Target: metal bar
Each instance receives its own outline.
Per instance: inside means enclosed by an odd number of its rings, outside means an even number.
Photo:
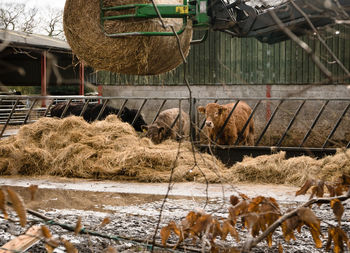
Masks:
[[[70,98],[66,105],[60,117],[61,119],[64,118],[65,115],[68,109],[71,102],[72,102],[72,98],[71,100]]]
[[[219,131],[217,137],[216,135],[215,144],[219,138],[222,134],[231,116],[236,108],[240,101],[241,100],[237,100],[237,101],[230,112],[223,125]]]
[[[118,114],[117,115],[117,116],[119,119],[124,109],[126,104],[128,101],[128,99],[125,99],[120,109],[119,110]]]
[[[8,125],[12,116],[15,111],[15,109],[19,101],[19,99],[18,97],[14,105],[13,106],[11,111],[2,129],[0,134],[0,138],[2,137],[4,132]]]
[[[203,119],[202,123],[200,127],[200,130],[202,130],[205,124],[206,120],[206,118],[204,118],[204,121]],[[213,102],[216,103],[217,103],[218,100],[217,99]]]
[[[261,102],[261,100],[259,100],[255,105],[250,115],[241,131],[239,132],[238,137],[235,143],[233,144],[236,145],[237,145],[241,136],[244,132],[252,118]]]
[[[148,100],[149,99],[145,99],[140,107],[137,112],[133,120],[131,125],[133,126],[135,122],[139,116],[141,112],[141,111]]]
[[[330,139],[332,138],[334,134],[341,122],[343,118],[347,112],[350,107],[350,103],[349,103],[339,118],[336,124],[327,138],[322,147],[322,148],[326,148],[325,147]]]
[[[298,146],[300,147],[304,146],[302,145],[304,144],[311,133],[313,129],[318,121],[320,117],[330,100],[326,100],[322,107],[321,108],[319,112],[315,118],[311,126],[306,134],[303,139],[300,145]]]
[[[85,102],[81,112],[80,112],[79,116],[83,116],[89,104],[90,100],[88,99],[87,98],[86,102]]]
[[[158,117],[162,109],[167,101],[166,99],[164,100],[163,101],[156,114],[154,118],[151,123],[152,125]]]
[[[261,140],[268,128],[277,112],[279,108],[284,101],[284,99],[282,99],[277,106],[271,116],[269,120],[261,134],[255,144],[255,146],[257,146]]]
[[[195,40],[193,40],[189,43],[192,45],[199,44],[203,42],[207,39],[209,32],[209,30],[206,30],[205,33],[201,39]]]
[[[280,139],[276,145],[277,146],[279,147],[283,141],[287,133],[290,129],[294,122],[301,109],[304,105],[306,101],[305,99],[299,106],[296,111],[294,115],[286,129],[283,135]]]
[[[36,98],[43,99],[43,98],[50,99],[88,99],[86,98],[93,99],[111,99],[109,100],[116,99],[148,99],[152,98],[154,100],[165,100],[163,99],[172,100],[188,100],[188,97],[143,97],[139,96],[135,97],[126,96],[122,97],[114,96],[103,96],[105,97],[97,96],[81,96],[77,95],[71,96],[43,96],[37,95],[33,96],[23,95],[0,95],[0,99],[3,98],[10,99],[8,98],[16,99],[19,97],[22,99],[32,99]],[[337,101],[350,101],[350,98],[344,98],[346,97],[338,98],[330,98],[330,99],[322,97],[315,98],[308,98],[307,101],[318,101],[322,100]],[[228,100],[228,97],[196,97],[197,100]],[[263,98],[260,97],[245,97],[241,98],[239,97],[233,99],[240,100],[258,100]],[[291,98],[283,98],[283,100],[288,101],[298,101],[305,99],[305,97],[293,97]],[[274,101],[272,100],[280,101],[282,98],[273,97],[264,99],[265,100]]]
[[[34,107],[34,106],[38,100],[39,99],[35,99],[29,109],[27,113],[23,122],[23,124],[26,124],[31,112],[32,112],[32,111]]]
[[[106,99],[103,104],[101,109],[100,110],[100,111],[96,119],[97,120],[99,120],[101,117],[109,101],[109,99]]]
[[[46,109],[43,116],[46,117],[48,113],[49,112],[52,105],[54,101],[55,100],[51,100],[50,104],[49,105]]]

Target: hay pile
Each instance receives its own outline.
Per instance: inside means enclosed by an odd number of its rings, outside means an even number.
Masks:
[[[237,182],[271,183],[276,184],[286,184],[300,186],[309,178],[317,179],[321,179],[332,182],[344,173],[350,175],[350,150],[340,150],[333,156],[328,156],[318,160],[307,156],[303,156],[286,159],[286,152],[281,152],[271,155],[265,155],[254,158],[250,157],[244,158],[242,162],[237,163],[230,168],[232,179]]]
[[[182,63],[182,58],[178,49],[175,36],[154,36],[150,37],[142,36],[132,36],[120,38],[110,38],[104,35],[101,28],[100,21],[100,0],[66,0],[64,11],[64,31],[68,42],[74,53],[82,60],[96,69],[103,70],[107,70],[124,74],[152,75],[170,71]],[[161,27],[159,19],[138,20],[111,21],[106,21],[105,26],[106,32],[113,33],[143,31],[171,31],[170,27],[165,30]],[[191,23],[180,36],[181,43],[184,54],[188,56],[192,34]],[[104,6],[111,6],[138,3],[151,3],[147,0],[104,0]],[[182,19],[164,19],[167,26],[172,24],[177,31],[182,27]],[[156,0],[155,2],[159,4],[182,4],[182,0]]]
[[[0,141],[0,175],[53,175],[69,177],[129,180],[134,180],[146,182],[165,182],[169,180],[170,170],[177,153],[178,143],[170,140],[158,145],[153,144],[148,138],[140,138],[130,125],[122,122],[114,115],[110,115],[103,121],[99,121],[89,124],[80,117],[69,117],[64,119],[42,118],[34,124],[23,126],[16,136]],[[175,171],[174,181],[205,181],[198,167],[189,172],[194,164],[190,143],[184,143],[181,147],[181,151]],[[200,167],[210,182],[219,182],[220,178],[215,174],[223,172],[224,166],[207,154],[202,155],[203,159],[197,155],[197,159]]]
[[[171,140],[155,145],[149,139],[139,137],[135,131],[129,124],[121,122],[115,115],[110,115],[103,121],[99,121],[89,124],[80,117],[73,116],[64,119],[42,118],[35,123],[21,127],[17,135],[0,141],[0,175],[50,175],[97,179],[132,180],[144,182],[168,182],[171,169],[175,160],[178,148],[178,143]],[[307,178],[322,179],[328,181],[333,181],[344,173],[350,174],[350,150],[339,150],[337,154],[317,160],[310,157],[304,156],[286,159],[285,152],[280,152],[276,154],[260,156],[255,158],[245,157],[243,161],[234,165],[230,168],[225,168],[223,164],[208,154],[195,154],[199,166],[190,171],[195,165],[190,143],[181,144],[181,152],[175,170],[174,181],[193,181],[204,182],[206,178],[210,183],[234,183],[241,182],[287,184],[297,186],[301,186]],[[201,173],[205,173],[205,179]]]

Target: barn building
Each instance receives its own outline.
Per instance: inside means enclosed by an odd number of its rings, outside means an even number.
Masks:
[[[0,75],[0,83],[3,87],[2,90],[16,89],[25,94],[58,95],[80,95],[84,94],[84,84],[91,81],[95,76],[92,69],[83,65],[74,57],[68,44],[64,41],[47,36],[35,34],[29,34],[16,31],[0,30],[0,42],[1,44],[0,57],[1,70]]]

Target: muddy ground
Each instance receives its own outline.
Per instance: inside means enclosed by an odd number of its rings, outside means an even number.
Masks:
[[[155,184],[69,179],[47,178],[29,178],[1,177],[0,186],[10,185],[23,197],[27,208],[34,210],[60,223],[74,227],[80,216],[85,229],[96,231],[101,234],[124,238],[129,240],[113,240],[91,235],[76,235],[56,225],[49,226],[54,237],[62,237],[70,241],[81,252],[104,252],[110,245],[118,252],[131,252],[147,250],[147,245],[151,242],[168,185],[163,183]],[[276,185],[257,185],[241,184],[233,186],[216,184],[210,185],[206,192],[206,184],[192,183],[176,183],[173,187],[163,209],[160,227],[164,226],[172,220],[179,222],[189,211],[201,209],[218,217],[228,217],[228,197],[233,194],[243,193],[251,197],[260,195],[274,197],[280,205],[282,210],[300,205],[307,200],[308,196],[294,196],[297,188],[293,187]],[[336,224],[333,214],[328,205],[319,206],[313,208],[318,217],[322,220],[321,225],[325,236],[322,249],[315,249],[311,235],[307,228],[303,228],[302,234],[296,234],[298,240],[285,243],[281,236],[280,228],[274,234],[273,246],[270,250],[263,241],[253,252],[278,252],[277,244],[281,242],[285,252],[325,252],[325,246],[327,238],[327,224]],[[6,220],[0,215],[0,246],[26,231],[15,222]],[[234,245],[238,246],[248,238],[247,231],[238,226],[241,242],[237,242],[229,236],[226,241],[216,240],[217,244],[224,247]],[[350,231],[349,214],[347,204],[342,223],[344,231]],[[30,201],[30,194],[27,187],[32,184],[39,185],[35,200]],[[44,243],[40,242],[29,249],[29,252],[45,252]],[[45,224],[39,218],[29,215],[28,217],[30,225],[37,224]],[[105,217],[110,217],[111,222],[102,228],[99,226]],[[189,240],[186,244],[196,251],[200,251],[199,245],[192,245]],[[169,244],[176,244],[176,237],[171,237]],[[61,246],[53,252],[65,252],[64,248]],[[10,216],[14,221],[18,219],[13,212]],[[159,232],[157,238],[157,243],[160,243]],[[157,247],[156,251],[166,251]]]

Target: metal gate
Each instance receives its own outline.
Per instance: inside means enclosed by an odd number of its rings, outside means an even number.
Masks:
[[[119,108],[121,112],[124,107],[132,108],[137,110],[137,116],[142,115],[148,124],[154,122],[161,111],[170,108],[177,107],[189,113],[191,121],[190,135],[192,140],[198,148],[205,151],[209,149],[207,138],[203,136],[204,118],[197,111],[198,106],[213,102],[221,104],[244,101],[252,107],[252,112],[244,126],[242,132],[247,126],[249,121],[253,120],[256,128],[254,146],[243,146],[236,143],[232,146],[211,144],[210,148],[223,162],[229,165],[242,159],[244,155],[254,156],[271,153],[282,150],[286,151],[287,157],[305,154],[319,157],[329,154],[334,154],[338,148],[350,148],[350,117],[349,113],[350,99],[346,98],[333,99],[321,98],[211,98],[196,97],[190,100],[186,97],[170,97],[166,98],[144,97],[110,97],[88,96],[0,96],[0,139],[14,134],[21,125],[33,123],[42,117],[50,116],[50,108],[57,103],[66,102],[67,107],[64,111],[62,117],[66,116],[68,105],[72,103],[81,103],[85,105],[92,103],[99,103],[103,105],[98,117],[100,117],[107,106]],[[231,110],[230,115],[234,112],[235,107]]]

